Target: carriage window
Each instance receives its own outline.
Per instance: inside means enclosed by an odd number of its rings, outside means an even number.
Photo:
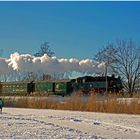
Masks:
[[[58,84],[56,84],[56,89],[59,89],[60,87],[60,85]]]
[[[90,87],[92,87],[92,84],[90,84]]]
[[[64,88],[64,85],[61,83],[57,84],[56,84],[55,88],[57,89],[61,89]]]

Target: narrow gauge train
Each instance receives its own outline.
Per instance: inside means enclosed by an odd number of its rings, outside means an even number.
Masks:
[[[75,79],[67,80],[50,80],[38,81],[34,81],[28,82],[30,81],[18,82],[20,81],[14,82],[1,82],[0,85],[0,95],[27,95],[33,93],[45,95],[63,95],[61,96],[69,95],[74,92],[76,93],[77,92],[83,94],[87,94],[102,93],[106,91],[106,85],[107,83],[107,88],[109,92],[118,92],[122,90],[122,83],[120,77],[117,78],[116,79],[114,75],[112,76],[107,76],[107,80],[106,82],[106,77],[102,76],[95,77],[89,76],[80,77]]]

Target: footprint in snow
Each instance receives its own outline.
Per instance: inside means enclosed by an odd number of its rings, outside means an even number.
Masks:
[[[101,122],[97,120],[98,121],[94,121],[93,124],[96,125],[100,125],[101,123]]]
[[[77,122],[82,122],[82,120],[74,119],[70,119],[70,121]]]

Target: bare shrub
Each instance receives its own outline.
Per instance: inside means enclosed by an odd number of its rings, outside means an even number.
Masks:
[[[53,109],[66,110],[83,111],[98,112],[117,113],[139,114],[140,114],[140,97],[130,98],[118,98],[118,95],[110,95],[103,100],[98,100],[96,95],[85,97],[77,95],[73,95],[73,96],[65,98],[66,99],[62,101],[49,97],[24,97],[16,98],[14,97],[4,98],[5,106],[8,107],[17,107],[28,108],[47,109]]]

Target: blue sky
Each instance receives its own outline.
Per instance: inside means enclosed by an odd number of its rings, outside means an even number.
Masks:
[[[17,51],[21,53],[27,53],[34,54],[39,48],[40,44],[44,41],[50,42],[50,45],[56,56],[60,58],[62,57],[69,58],[74,57],[82,59],[89,58],[93,58],[94,54],[104,45],[109,41],[114,41],[117,39],[129,39],[131,38],[138,43],[140,43],[140,2],[85,2],[52,2],[47,1],[45,2],[0,2],[0,48],[3,49],[3,56],[7,57],[13,52]]]

